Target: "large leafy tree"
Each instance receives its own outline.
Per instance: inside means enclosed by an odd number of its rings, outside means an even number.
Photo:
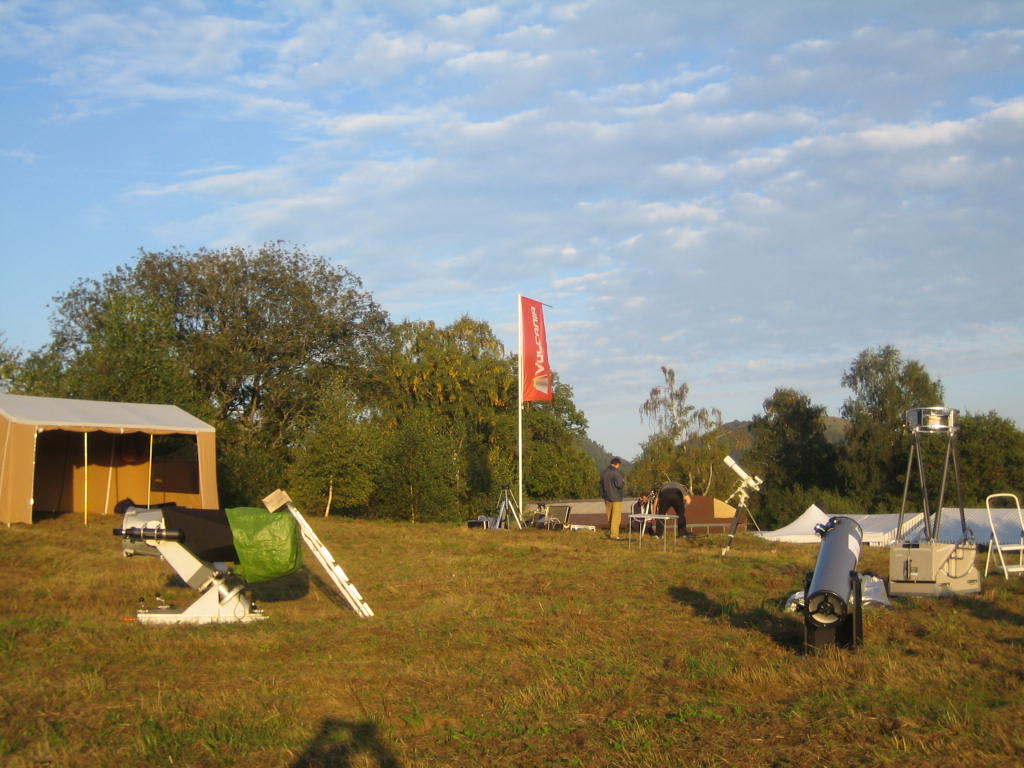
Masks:
[[[842,415],[851,422],[841,461],[846,493],[859,502],[866,511],[884,511],[898,509],[903,487],[910,444],[902,427],[908,410],[912,408],[940,405],[944,396],[941,382],[932,379],[922,364],[913,360],[906,361],[895,347],[889,345],[862,351],[842,378],[842,384],[853,393],[842,405]]]
[[[414,436],[404,434],[416,428],[430,434],[435,443],[450,446],[443,466],[433,461],[432,482],[446,485],[462,508],[481,503],[491,493],[494,482],[511,483],[514,469],[510,452],[514,445],[514,428],[510,408],[515,399],[513,363],[487,324],[464,316],[445,328],[432,322],[410,321],[397,324],[391,329],[388,345],[373,373],[383,426],[387,434],[403,441],[402,451],[409,455]],[[419,446],[417,455],[428,456],[427,446]]]
[[[598,481],[597,465],[583,447],[586,436],[587,421],[583,413],[577,409],[572,399],[572,389],[554,376],[552,401],[524,404],[524,494],[532,499],[545,500],[587,498],[593,495]]]
[[[492,506],[501,487],[516,482],[516,363],[487,324],[464,316],[445,328],[430,322],[402,322],[392,328],[389,344],[375,373],[380,416],[390,453],[398,463],[384,462],[394,477],[382,477],[374,506],[384,514],[406,517],[412,514],[408,496],[416,486],[436,497],[434,503],[415,511],[419,519],[448,519],[476,513]],[[524,413],[524,493],[534,499],[570,498],[577,494],[591,495],[596,469],[581,447],[587,425],[584,417],[572,402],[572,390],[555,379],[553,402],[527,404]],[[414,471],[407,462],[416,456],[421,464]]]
[[[142,251],[136,261],[95,280],[81,280],[57,299],[51,326],[51,343],[30,359],[23,379],[31,393],[101,399],[176,403],[213,422],[220,432],[221,494],[229,503],[251,503],[279,483],[304,418],[315,411],[320,393],[339,376],[359,394],[366,384],[361,372],[386,334],[389,320],[351,272],[297,248],[273,242],[256,249]]]
[[[834,493],[838,485],[837,450],[826,438],[825,407],[813,405],[808,395],[789,388],[778,388],[763,404],[763,413],[754,417],[749,426],[754,444],[743,460],[746,469],[763,477],[764,483],[757,500],[759,524],[768,525],[783,521],[806,508],[805,501],[823,491]]]
[[[993,493],[1014,493],[1020,496],[1024,490],[1024,432],[1017,428],[1013,421],[991,412],[985,414],[962,414],[957,438],[959,461],[959,473],[965,504],[969,506],[984,506],[985,497]],[[954,504],[957,499],[953,496],[946,500],[947,506]]]

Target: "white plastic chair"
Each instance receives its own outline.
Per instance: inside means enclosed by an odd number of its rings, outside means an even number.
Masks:
[[[984,575],[988,575],[990,562],[994,548],[998,557],[998,563],[994,564],[994,568],[1003,572],[1005,578],[1008,579],[1010,574],[1024,574],[1024,518],[1018,497],[1014,494],[1008,493],[990,494],[986,499],[986,507],[990,529],[992,536],[989,544]],[[1011,499],[1016,509],[1018,524],[1016,542],[1000,542],[992,513],[993,509],[992,504],[993,499]],[[1017,553],[1017,561],[1008,563],[1004,555]],[[1013,508],[1008,506],[997,508],[1009,509]]]

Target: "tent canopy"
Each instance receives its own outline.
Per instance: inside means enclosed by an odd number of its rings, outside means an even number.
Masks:
[[[33,512],[110,512],[117,501],[126,497],[141,505],[174,502],[186,506],[218,508],[214,427],[172,405],[106,402],[0,394],[0,523],[33,522]],[[176,439],[161,438],[158,446],[153,436],[180,436]]]
[[[796,519],[784,527],[774,531],[760,532],[754,534],[769,540],[791,543],[821,543],[821,537],[814,531],[817,525],[826,523],[832,517],[813,504]],[[862,541],[865,545],[878,546],[887,546],[897,539],[899,515],[894,513],[881,513],[877,514],[846,514],[842,516],[855,520],[862,528]],[[904,515],[903,537],[913,537],[923,526],[923,513]]]

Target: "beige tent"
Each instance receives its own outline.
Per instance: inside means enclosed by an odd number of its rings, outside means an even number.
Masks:
[[[0,394],[0,523],[33,522],[34,513],[80,512],[87,522],[89,514],[110,513],[117,502],[130,497],[138,506],[174,502],[189,507],[218,508],[214,428],[175,406],[61,399]]]

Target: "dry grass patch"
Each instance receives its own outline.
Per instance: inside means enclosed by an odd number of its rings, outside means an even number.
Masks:
[[[322,766],[412,768],[443,766],[782,766],[815,765],[929,767],[939,758],[1010,765],[1024,761],[1024,740],[1020,738],[1024,583],[990,576],[980,596],[894,601],[894,608],[865,611],[865,645],[855,653],[830,649],[811,657],[801,654],[802,623],[780,607],[814,565],[818,548],[768,543],[742,536],[724,559],[718,538],[680,544],[676,551],[637,550],[590,533],[490,532],[449,525],[310,519],[377,616],[359,620],[328,587],[311,555],[301,573],[253,589],[270,620],[246,626],[146,627],[130,622],[139,596],[189,603],[196,594],[174,583],[172,570],[156,558],[121,558],[112,517],[90,523],[67,516],[0,532],[0,763],[12,766]],[[887,551],[865,549],[860,570],[887,574]]]

